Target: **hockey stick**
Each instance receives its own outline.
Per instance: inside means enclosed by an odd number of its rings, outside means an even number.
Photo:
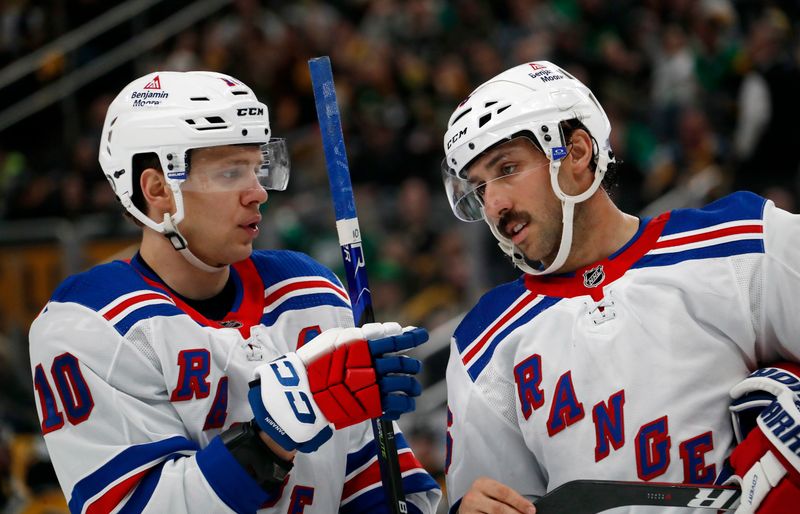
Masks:
[[[573,514],[592,514],[613,508],[627,506],[647,506],[705,508],[726,511],[735,509],[739,504],[741,492],[737,487],[704,485],[592,480],[576,480],[565,483],[535,501],[537,514],[552,514],[566,512]]]
[[[371,294],[368,284],[360,232],[346,154],[330,61],[327,56],[309,59],[311,79],[334,206],[338,236],[343,258],[347,284],[355,321],[358,326],[374,321]],[[372,419],[372,427],[378,450],[377,455],[384,489],[386,493],[390,511],[394,514],[404,514],[408,512],[403,490],[394,431],[391,421]]]

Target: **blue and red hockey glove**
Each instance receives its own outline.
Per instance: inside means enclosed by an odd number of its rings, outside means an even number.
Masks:
[[[726,483],[736,483],[742,488],[741,503],[735,514],[780,514],[796,512],[800,503],[800,366],[792,363],[783,363],[757,370],[733,388],[730,393],[733,400],[730,407],[736,439],[739,443],[730,456],[728,462],[734,474]]]
[[[421,361],[398,353],[411,349],[427,341],[428,335],[424,329],[410,327],[403,329],[396,323],[371,323],[359,328],[337,328],[326,330],[296,351],[288,353],[273,361],[258,367],[248,395],[256,423],[271,438],[287,450],[314,451],[332,436],[332,426],[339,429],[373,418],[397,419],[401,414],[415,410],[415,397],[421,393],[421,386],[414,375],[421,369]]]

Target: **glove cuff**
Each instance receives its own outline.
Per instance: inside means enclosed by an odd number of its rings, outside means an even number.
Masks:
[[[310,393],[309,383],[305,365],[295,353],[289,353],[276,360],[258,367],[255,371],[256,379],[260,381],[260,387],[252,387],[248,393],[248,399],[254,414],[254,420],[265,433],[287,451],[296,449],[305,452],[314,451],[333,435],[328,420],[320,410]]]
[[[785,392],[778,396],[777,401],[773,402],[770,406],[762,411],[757,420],[757,424],[771,444],[779,451],[781,456],[796,470],[800,470],[800,429],[800,411],[795,401],[795,393]]]
[[[260,429],[283,448],[288,451],[292,451],[298,448],[298,443],[291,439],[286,433],[275,421],[261,401],[261,387],[254,387],[249,390],[248,395],[249,402],[254,415],[254,421]]]

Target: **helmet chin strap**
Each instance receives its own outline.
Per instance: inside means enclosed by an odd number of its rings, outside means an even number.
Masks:
[[[190,264],[203,271],[210,273],[215,273],[224,270],[226,266],[217,267],[208,265],[202,261],[189,250],[188,243],[185,238],[180,232],[177,226],[184,217],[183,197],[178,183],[171,180],[170,184],[176,204],[176,212],[174,216],[164,212],[163,223],[157,223],[135,206],[129,194],[121,195],[121,201],[126,210],[144,225],[165,236],[170,242],[174,249],[178,251]]]
[[[558,182],[558,176],[561,160],[550,159],[550,176],[552,189],[561,202],[562,216],[562,233],[558,251],[551,264],[543,269],[536,269],[529,264],[523,252],[508,238],[501,234],[499,228],[484,215],[484,219],[489,226],[491,231],[496,238],[501,249],[510,256],[515,266],[526,273],[533,275],[545,275],[559,270],[565,263],[570,253],[573,239],[574,211],[575,204],[584,201],[593,195],[599,187],[605,173],[607,161],[602,162],[602,168],[598,167],[593,182],[586,191],[578,195],[567,195],[562,191]]]
[[[180,232],[170,213],[164,213],[163,225],[163,234],[170,242],[175,250],[177,250],[190,264],[203,271],[210,273],[215,273],[223,270],[228,266],[223,266],[217,267],[208,265],[192,253],[188,247],[188,243],[184,237]]]
[[[509,239],[501,234],[498,227],[486,217],[483,218],[489,226],[491,231],[496,238],[501,249],[511,258],[514,265],[518,268],[526,273],[533,275],[542,275],[552,273],[558,270],[566,261],[570,252],[572,240],[574,205],[573,201],[562,201],[562,235],[558,251],[555,258],[550,265],[543,269],[536,269],[529,264],[523,252]]]

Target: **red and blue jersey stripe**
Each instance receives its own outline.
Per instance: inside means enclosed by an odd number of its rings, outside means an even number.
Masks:
[[[230,271],[236,291],[232,308],[225,318],[217,321],[208,319],[190,306],[143,263],[138,255],[130,261],[118,261],[98,266],[89,271],[69,278],[63,282],[53,295],[51,302],[76,303],[98,312],[123,336],[140,321],[153,317],[187,315],[201,326],[220,327],[228,319],[240,321],[243,337],[249,337],[249,327],[258,324],[272,326],[282,314],[288,311],[323,305],[350,308],[348,295],[335,275],[311,258],[301,253],[285,251],[257,251],[248,259],[232,265]]]
[[[379,463],[377,459],[377,447],[374,440],[364,445],[361,449],[347,455],[346,476],[341,499],[340,514],[354,514],[380,512],[384,512],[386,508],[385,494],[382,486]],[[403,488],[406,495],[430,490],[439,487],[413,454],[403,435],[398,433],[396,439]],[[410,513],[420,512],[411,502],[407,502]]]

